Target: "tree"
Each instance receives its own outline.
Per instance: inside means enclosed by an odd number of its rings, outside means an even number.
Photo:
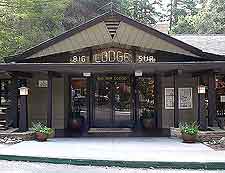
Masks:
[[[160,20],[162,16],[160,9],[162,8],[162,0],[103,0],[105,1],[99,0],[73,0],[72,5],[68,6],[68,7],[65,13],[64,25],[66,29],[69,29],[86,21],[98,15],[102,14],[111,10],[112,9],[116,10],[139,21],[149,25],[153,24]]]
[[[41,42],[47,39],[57,35],[63,31],[63,27],[62,23],[64,10],[70,0],[59,0],[61,1],[53,0],[47,0],[43,1],[37,0],[0,0],[0,53],[1,57],[8,56],[24,50]]]
[[[173,27],[172,31],[175,33],[180,34],[184,33],[195,34],[224,34],[225,32],[225,4],[223,0],[210,0],[212,1],[203,7],[196,15],[181,17],[178,20],[177,24]]]
[[[199,0],[171,0],[171,3],[167,6],[168,10],[168,12],[170,15],[170,29],[177,24],[179,18],[183,18],[182,19],[186,16],[192,16],[197,14],[198,12],[198,10],[197,5],[199,4]]]

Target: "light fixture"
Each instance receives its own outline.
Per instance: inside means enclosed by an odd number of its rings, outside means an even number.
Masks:
[[[142,76],[142,71],[135,71],[135,76],[138,77]]]
[[[220,98],[220,102],[224,103],[225,101],[225,96],[223,95],[221,95]]]
[[[92,73],[87,72],[83,73],[83,76],[86,77],[90,77],[92,75],[90,74]]]
[[[21,97],[22,96],[27,96],[29,93],[29,88],[25,87],[20,87],[19,89]]]
[[[201,94],[205,94],[206,92],[206,87],[203,85],[199,85],[198,88],[198,93]]]

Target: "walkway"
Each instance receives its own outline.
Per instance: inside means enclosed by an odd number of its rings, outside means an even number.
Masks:
[[[185,162],[210,163],[225,163],[225,151],[216,151],[200,143],[192,144],[188,144],[182,143],[181,139],[173,138],[54,138],[56,139],[51,139],[47,142],[26,141],[24,142],[6,147],[0,148],[0,155],[7,155],[26,156],[37,157],[52,158],[84,160],[116,161],[135,162]]]

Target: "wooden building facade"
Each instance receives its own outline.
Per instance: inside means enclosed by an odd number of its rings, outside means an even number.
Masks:
[[[104,14],[92,20],[28,50],[20,54],[7,58],[7,63],[0,64],[1,74],[7,74],[11,81],[10,86],[10,97],[11,103],[8,120],[15,127],[31,127],[31,123],[37,121],[46,121],[49,127],[55,128],[57,133],[62,136],[66,135],[66,131],[71,131],[72,116],[82,116],[84,121],[84,131],[94,128],[122,128],[139,129],[143,126],[141,122],[142,116],[147,115],[153,118],[153,126],[149,129],[167,130],[171,127],[178,127],[180,122],[193,121],[198,121],[202,129],[206,128],[207,124],[212,127],[217,119],[216,96],[216,74],[224,74],[225,56],[208,53],[169,36],[119,13],[114,11]],[[27,101],[22,102],[17,89],[22,86],[27,86],[30,91]],[[21,104],[27,104],[27,113],[25,117],[20,114]],[[199,91],[203,85],[206,89],[206,94]]]

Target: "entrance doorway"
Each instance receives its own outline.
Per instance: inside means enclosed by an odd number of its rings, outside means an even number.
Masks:
[[[96,77],[95,84],[95,97],[94,101],[95,105],[95,109],[93,118],[92,127],[131,127],[133,122],[131,104],[132,97],[131,90],[131,86],[130,77],[126,75],[122,75],[118,76],[108,76]]]

